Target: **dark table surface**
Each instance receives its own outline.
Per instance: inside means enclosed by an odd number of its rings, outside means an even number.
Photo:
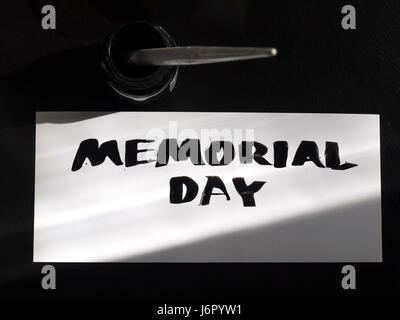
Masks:
[[[123,15],[116,14],[105,23],[98,16],[71,8],[67,15],[75,12],[76,29],[61,15],[58,33],[42,30],[32,1],[9,1],[3,5],[16,15],[19,7],[24,19],[3,17],[8,23],[0,26],[1,39],[5,42],[1,47],[0,78],[0,143],[2,151],[0,244],[2,256],[0,267],[0,297],[62,298],[67,297],[121,297],[148,299],[203,298],[341,297],[346,298],[391,297],[400,289],[399,276],[399,177],[400,153],[399,149],[400,61],[400,1],[350,1],[357,11],[357,30],[343,30],[341,26],[341,9],[348,1],[271,1],[259,0],[203,1],[192,5],[178,1],[176,6],[166,5],[164,1],[139,1]],[[40,289],[41,265],[32,263],[34,180],[34,133],[35,111],[87,111],[108,112],[129,110],[152,111],[220,111],[361,113],[381,114],[381,136],[383,247],[384,262],[380,264],[359,264],[360,278],[368,278],[355,294],[346,293],[339,287],[341,264],[163,264],[57,264],[59,287],[54,294]],[[177,86],[171,95],[148,106],[136,107],[120,100],[106,85],[98,60],[103,37],[116,25],[130,19],[151,21],[162,25],[176,40],[179,45],[275,46],[280,54],[272,59],[180,68]]]

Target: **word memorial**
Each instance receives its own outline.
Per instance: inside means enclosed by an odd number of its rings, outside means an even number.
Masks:
[[[230,164],[237,156],[239,163],[245,165],[254,162],[262,166],[272,166],[276,168],[283,168],[287,166],[289,145],[287,141],[274,141],[273,146],[273,163],[269,162],[265,157],[268,151],[268,147],[258,141],[242,141],[236,150],[231,141],[212,141],[208,147],[202,152],[200,139],[186,139],[179,145],[177,139],[165,139],[159,144],[155,159],[139,159],[138,155],[155,149],[138,148],[140,144],[150,146],[155,140],[139,139],[125,141],[125,168],[147,163],[155,162],[155,168],[166,166],[171,158],[176,161],[181,161],[190,159],[193,165],[198,166],[207,164],[211,166],[222,166]],[[346,170],[358,165],[351,163],[341,163],[338,142],[325,142],[325,165],[321,160],[317,143],[313,141],[301,141],[294,155],[291,166],[302,166],[309,161],[321,168],[329,168],[333,170]],[[75,156],[72,166],[72,171],[78,171],[88,158],[92,166],[97,166],[103,163],[107,157],[117,166],[123,165],[116,140],[107,141],[99,145],[98,139],[88,139],[81,142]],[[197,196],[199,189],[198,184],[191,178],[187,176],[177,176],[170,179],[170,203],[177,204],[193,201]],[[255,181],[249,184],[243,177],[233,177],[232,182],[245,207],[256,206],[254,195],[262,188],[266,181]],[[230,197],[223,181],[217,176],[209,176],[200,200],[200,206],[208,205],[212,195],[224,195],[228,201]],[[184,185],[187,193],[183,194]],[[213,191],[218,188],[218,193]]]

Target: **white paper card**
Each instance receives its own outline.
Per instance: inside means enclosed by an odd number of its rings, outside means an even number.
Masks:
[[[36,123],[34,262],[375,262],[382,262],[381,225],[380,153],[379,115],[329,114],[146,112],[120,112],[77,121]],[[156,167],[156,161],[127,166],[125,156],[126,142],[137,139],[148,140],[153,137],[154,142],[137,143],[137,150],[154,149],[137,153],[137,161],[156,159],[162,139],[176,139],[179,144],[187,138],[200,140],[203,165],[194,165],[190,159],[179,161],[170,158],[167,165]],[[117,165],[107,156],[101,164],[93,166],[89,158],[80,159],[82,166],[73,172],[72,168],[80,144],[89,139],[96,139],[100,145],[115,140],[122,164]],[[197,196],[187,203],[170,203],[170,179],[183,176],[188,177],[198,185]],[[211,165],[207,163],[205,153],[211,142],[220,140],[232,142],[235,153],[231,163],[224,165]],[[242,141],[256,141],[269,149],[262,157],[271,164],[242,163],[239,154]],[[265,182],[254,195],[254,206],[244,206],[244,201],[233,182],[232,178],[243,178],[247,186],[256,181]],[[320,167],[308,157],[304,165],[292,165],[303,141],[317,146],[320,160],[324,167]],[[346,163],[357,164],[345,170],[327,168],[326,150],[328,142],[336,143],[341,166]],[[209,177],[218,177],[225,187],[230,199],[219,189],[214,188],[208,204],[200,205]],[[274,146],[276,141],[287,142],[288,148],[285,166],[277,169]],[[46,119],[58,116],[46,112]],[[223,149],[215,156],[221,161]],[[182,187],[182,198],[188,188]],[[37,119],[43,117],[43,113],[37,113]]]

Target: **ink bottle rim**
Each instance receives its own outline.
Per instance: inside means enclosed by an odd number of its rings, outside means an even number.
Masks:
[[[139,38],[145,35],[154,36],[155,43],[153,45],[157,46],[170,47],[176,46],[174,39],[160,26],[156,24],[143,21],[135,21],[123,24],[114,29],[106,38],[104,42],[103,56],[101,64],[106,77],[106,80],[113,91],[117,93],[123,99],[134,104],[147,104],[172,91],[176,83],[178,72],[178,66],[168,66],[146,67],[153,72],[135,75],[130,74],[121,68],[118,64],[114,54],[116,50],[116,45],[122,35],[126,32],[132,31],[132,36]],[[140,66],[136,68],[142,70],[146,68]],[[138,46],[137,50],[145,47]]]

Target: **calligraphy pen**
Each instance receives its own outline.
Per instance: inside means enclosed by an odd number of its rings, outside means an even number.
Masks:
[[[115,29],[107,38],[105,42],[105,52],[102,62],[102,66],[107,76],[108,82],[112,89],[121,97],[135,104],[143,104],[148,103],[172,91],[176,83],[179,66],[196,65],[237,61],[241,60],[258,59],[272,57],[277,55],[277,49],[273,48],[205,46],[176,46],[175,41],[161,26],[146,22],[131,22]]]

